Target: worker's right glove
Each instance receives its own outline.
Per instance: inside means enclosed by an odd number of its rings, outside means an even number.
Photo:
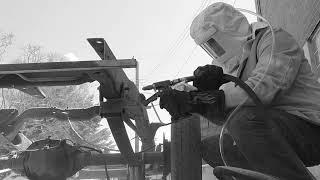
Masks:
[[[223,124],[225,120],[225,96],[224,91],[220,90],[213,90],[209,91],[203,91],[189,92],[191,93],[192,101],[191,99],[192,107],[192,111],[193,113],[197,113],[204,117],[213,123],[219,125]]]
[[[171,116],[171,120],[174,122],[184,117],[189,116],[191,115],[192,107],[191,100],[191,96],[190,92],[181,91],[172,89],[169,89],[162,92],[160,98],[160,108],[162,109],[166,109],[169,113]]]
[[[203,66],[199,66],[193,73],[195,78],[193,82],[193,85],[199,89],[197,90],[203,91],[214,90],[218,90],[219,88],[223,83],[223,70],[221,67],[213,65],[207,65]]]

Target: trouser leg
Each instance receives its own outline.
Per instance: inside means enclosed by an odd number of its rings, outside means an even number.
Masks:
[[[257,171],[275,176],[281,179],[309,180],[313,178],[298,155],[300,153],[302,155],[308,151],[298,141],[291,137],[295,137],[300,134],[304,136],[304,132],[309,131],[311,127],[307,127],[305,121],[300,118],[278,110],[267,110],[258,112],[256,108],[249,108],[243,107],[231,118],[227,127],[229,132],[236,143],[238,148],[248,162],[252,169]],[[300,131],[296,133],[294,130]],[[300,140],[304,138],[298,137]]]
[[[224,164],[222,158],[220,154],[219,143],[219,135],[215,135],[215,136],[208,137],[202,140],[201,145],[201,153],[202,159],[212,167],[220,166],[224,166]],[[233,139],[232,138],[229,134],[224,134],[223,143],[224,159],[228,164],[228,166],[237,167],[247,169],[251,169],[249,166],[247,161],[242,154],[238,149],[234,143]],[[224,179],[222,180],[234,180],[233,178],[229,177],[230,178],[224,177]]]
[[[208,137],[202,140],[201,145],[201,155],[204,161],[210,165],[212,167],[220,166],[224,166],[224,164],[220,153],[219,144],[219,135],[220,134],[209,137]],[[237,147],[232,138],[229,134],[224,134],[223,144],[224,156],[225,161],[227,162],[229,166],[238,167],[240,168],[251,169],[247,161]]]

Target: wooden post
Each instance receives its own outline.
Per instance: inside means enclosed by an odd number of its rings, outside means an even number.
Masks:
[[[201,180],[202,178],[201,158],[200,153],[200,144],[201,140],[200,127],[200,123],[199,118],[191,117],[186,120],[182,120],[178,123],[172,124],[171,129],[171,180]]]
[[[144,165],[139,165],[141,166],[129,166],[128,172],[129,170],[129,175],[128,180],[145,180],[144,169]]]

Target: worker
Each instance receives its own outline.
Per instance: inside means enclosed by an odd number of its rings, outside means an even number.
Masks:
[[[160,107],[166,109],[172,117],[172,121],[177,121],[190,113],[200,115],[204,117],[218,125],[222,125],[233,110],[244,101],[243,105],[235,111],[226,125],[227,133],[223,143],[225,151],[225,159],[229,165],[261,172],[283,179],[298,180],[309,180],[314,178],[306,167],[320,164],[320,126],[320,85],[312,71],[302,49],[292,35],[280,28],[272,28],[274,33],[274,43],[271,29],[266,22],[257,22],[250,24],[244,15],[232,6],[219,1],[207,7],[195,17],[190,28],[190,34],[196,44],[206,51],[213,59],[212,65],[199,66],[194,72],[195,79],[193,85],[199,90],[190,92],[174,90],[166,90],[160,98]],[[219,135],[217,134],[203,140],[201,146],[202,156],[205,161],[212,166],[224,165],[219,153]],[[231,82],[222,85],[222,79],[223,73],[238,77],[252,89],[266,107],[262,110],[257,107],[243,89]]]

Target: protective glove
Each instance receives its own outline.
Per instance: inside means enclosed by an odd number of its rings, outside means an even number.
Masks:
[[[216,124],[221,124],[224,119],[225,115],[225,98],[223,90],[207,91],[202,91],[204,92],[196,91],[187,92],[174,90],[170,89],[172,90],[167,90],[163,91],[160,97],[160,109],[166,109],[172,117],[172,121],[174,122],[187,116],[189,116],[193,113],[199,114],[203,116],[212,122]]]
[[[167,89],[169,90],[165,90],[161,93],[160,100],[160,107],[161,109],[165,109],[168,111],[172,118],[172,121],[175,121],[184,117],[191,115],[190,112],[191,108],[192,108],[190,103],[191,97],[189,92],[175,90],[173,89]]]
[[[190,92],[191,98],[192,96],[191,104],[192,108],[191,112],[200,114],[200,115],[204,117],[213,123],[218,125],[222,125],[224,123],[226,114],[225,107],[225,96],[224,91],[220,90],[213,90],[209,91],[204,91]]]
[[[201,91],[216,90],[220,89],[219,88],[223,83],[223,70],[221,67],[213,65],[206,65],[204,66],[199,66],[193,73],[195,78],[193,82],[193,85],[199,89]]]

